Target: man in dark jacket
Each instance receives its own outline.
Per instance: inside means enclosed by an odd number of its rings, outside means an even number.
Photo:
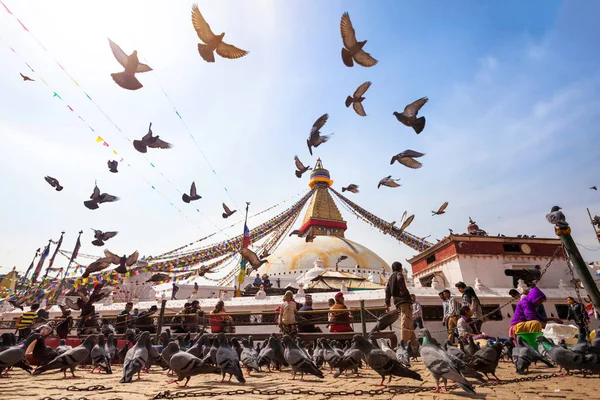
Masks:
[[[386,308],[388,312],[391,305],[391,299],[400,314],[400,336],[404,343],[412,343],[415,347],[418,343],[414,332],[411,295],[408,290],[402,272],[402,264],[396,261],[392,265],[392,273],[386,285],[385,292],[386,296],[385,300]]]
[[[579,329],[579,334],[587,336],[587,323],[589,322],[589,318],[586,311],[584,306],[580,303],[575,301],[574,297],[567,297],[567,301],[569,305],[567,320],[573,320]]]

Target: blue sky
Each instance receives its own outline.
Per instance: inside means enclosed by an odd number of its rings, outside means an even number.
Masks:
[[[361,191],[351,199],[385,220],[399,220],[404,209],[417,216],[409,230],[419,236],[443,237],[451,227],[455,232],[465,232],[469,215],[491,234],[553,236],[553,230],[543,217],[555,203],[563,207],[577,242],[592,250],[581,249],[585,259],[598,260],[598,248],[584,208],[600,213],[600,193],[588,189],[600,183],[600,53],[598,15],[600,4],[594,1],[417,2],[399,1],[200,1],[199,7],[215,32],[226,32],[225,40],[251,52],[243,59],[205,63],[195,50],[198,40],[190,21],[191,2],[131,1],[127,2],[29,1],[3,0],[49,51],[45,52],[4,10],[0,8],[0,79],[3,87],[0,102],[0,178],[3,188],[0,239],[0,266],[26,269],[35,250],[65,230],[65,247],[71,250],[79,230],[84,229],[82,253],[101,254],[91,243],[91,228],[120,231],[107,247],[120,255],[138,249],[143,256],[166,252],[231,224],[220,217],[223,200],[233,208],[250,200],[254,213],[286,199],[288,205],[307,189],[308,178],[294,177],[293,155],[312,166],[320,156],[338,188],[352,182],[360,185]],[[121,69],[108,47],[107,36],[129,53],[134,49],[156,71],[137,75],[145,87],[132,93],[116,86],[109,75]],[[359,39],[369,39],[366,48],[380,63],[371,68],[347,68],[341,63],[339,23],[342,12],[349,12]],[[344,213],[349,223],[347,237],[368,246],[389,262],[411,257],[415,252]],[[391,115],[422,95],[431,98],[422,110],[428,125],[420,136],[402,125]],[[154,132],[175,145],[174,149],[147,153],[155,169],[123,137],[137,138],[144,135],[151,121]],[[311,124],[326,111],[331,116],[323,132],[336,134],[310,157],[305,144]],[[373,82],[363,104],[369,116],[362,118],[344,106],[344,98],[367,79]],[[408,148],[426,153],[422,170],[410,170],[397,164],[389,166],[391,156]],[[81,204],[91,193],[96,178],[101,189],[123,199],[90,212]],[[133,166],[121,165],[119,175],[109,174],[106,164],[111,152],[94,141],[99,134]],[[160,88],[162,84],[221,180],[216,178]],[[120,128],[120,133],[56,64],[55,57]],[[180,198],[194,179],[203,200],[186,206]],[[402,178],[400,188],[376,190],[378,180],[387,175]],[[54,90],[96,130],[92,132],[51,95]],[[59,194],[43,181],[44,175],[56,176],[66,188]],[[40,75],[31,74],[6,45],[12,46]],[[46,80],[51,90],[38,82],[21,82],[19,72]],[[141,178],[145,178],[187,215],[187,220]],[[445,201],[451,202],[445,215],[432,218],[430,212]],[[241,233],[240,225],[214,237],[216,241]],[[250,223],[255,224],[283,210],[281,206]]]

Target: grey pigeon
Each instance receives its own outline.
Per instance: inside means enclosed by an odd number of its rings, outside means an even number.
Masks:
[[[404,346],[404,342],[405,341],[401,340],[399,346],[397,347],[395,355],[396,355],[396,359],[401,363],[410,368],[411,367],[410,362],[409,354]]]
[[[435,393],[440,392],[439,382],[442,380],[444,391],[447,391],[447,380],[449,379],[455,382],[466,392],[472,394],[476,394],[473,386],[461,373],[457,367],[454,360],[439,346],[431,342],[431,336],[428,330],[423,330],[420,332],[424,335],[423,342],[420,348],[420,355],[424,363],[434,378],[436,385]]]
[[[459,348],[454,346],[447,341],[445,342],[444,348],[448,354],[452,357],[455,357],[461,360],[466,363],[469,363],[471,360],[471,356],[469,355]]]
[[[535,339],[543,345],[547,352],[549,358],[557,365],[566,370],[563,376],[566,376],[570,370],[574,370],[583,369],[584,357],[580,354],[553,344],[548,341],[544,336],[540,336]]]
[[[547,365],[547,366],[552,367],[552,364],[547,361],[537,350],[533,348],[524,341],[522,337],[518,336],[517,339],[517,346],[514,347],[512,351],[512,360],[515,366],[517,374],[525,374],[531,364],[532,363],[540,361]]]
[[[258,354],[254,348],[251,345],[248,339],[244,338],[242,341],[242,352],[240,356],[240,361],[241,359],[242,364],[246,369],[248,374],[253,370],[260,373],[260,367],[258,363]]]
[[[344,64],[348,67],[353,67],[354,61],[358,64],[364,67],[371,67],[379,62],[368,53],[363,50],[363,48],[368,40],[360,41],[357,40],[355,31],[347,11],[342,16],[340,24],[340,30],[343,43],[343,47],[341,51],[341,56]]]
[[[348,191],[355,194],[358,193],[359,193],[359,186],[355,184],[351,184],[346,187],[342,187],[342,192]]]
[[[229,382],[233,375],[241,384],[246,382],[239,364],[239,358],[236,351],[231,348],[228,344],[224,333],[220,333],[218,336],[219,347],[216,354],[217,366],[220,368],[222,376],[222,382],[223,382],[226,374],[230,375]]]
[[[334,375],[335,379],[347,370],[352,370],[358,377],[359,373],[358,370],[361,366],[362,362],[365,358],[364,354],[357,346],[354,342],[344,353],[343,357],[337,364],[338,371]]]
[[[100,204],[108,202],[114,202],[120,200],[120,198],[116,196],[105,193],[101,193],[100,189],[98,187],[96,183],[93,192],[89,200],[83,202],[86,208],[93,210],[98,209]]]
[[[112,73],[111,76],[116,84],[125,89],[132,90],[137,90],[143,87],[143,86],[135,76],[136,73],[141,73],[153,70],[147,65],[139,62],[137,50],[134,50],[132,54],[128,56],[118,45],[109,39],[108,39],[111,50],[114,56],[117,60],[124,68],[124,72]]]
[[[97,368],[101,368],[105,370],[106,374],[112,374],[112,372],[109,358],[106,352],[105,341],[104,335],[100,335],[98,339],[98,343],[92,348],[91,353],[92,369],[91,374]]]
[[[301,381],[305,373],[313,375],[323,379],[324,375],[310,359],[306,355],[288,335],[284,335],[282,340],[285,347],[284,354],[285,359],[292,369],[294,380],[297,373],[301,373]]]
[[[182,196],[182,200],[187,203],[190,203],[190,201],[200,200],[203,197],[199,195],[198,196],[196,187],[195,182],[192,182],[190,189],[190,194],[184,193]]]
[[[471,367],[475,370],[484,374],[489,380],[488,374],[491,374],[496,380],[500,380],[495,374],[500,358],[502,351],[502,343],[497,342],[492,345],[486,346],[474,354],[469,365]]]
[[[68,346],[65,339],[61,339],[59,343],[59,345],[56,349],[57,355],[60,355],[66,352],[67,351],[72,349],[72,346]]]
[[[561,207],[557,206],[553,206],[550,213],[546,214],[546,219],[547,219],[549,223],[553,224],[559,228],[563,229],[569,227],[569,225],[566,221],[566,218],[564,214],[560,211]]]
[[[149,128],[147,134],[143,136],[141,140],[134,140],[133,143],[134,148],[139,152],[143,153],[147,153],[147,148],[152,148],[169,149],[173,147],[171,144],[162,140],[159,135],[153,137],[153,132],[151,127],[153,123],[149,123]]]
[[[400,113],[396,112],[392,113],[397,119],[397,120],[406,126],[413,128],[416,134],[420,134],[423,130],[425,126],[426,120],[424,116],[417,118],[419,110],[427,103],[428,99],[427,97],[423,97],[413,102],[405,107],[404,111]]]
[[[422,167],[422,163],[414,159],[424,156],[426,154],[415,151],[409,149],[397,154],[393,156],[389,165],[393,165],[396,161],[401,164],[412,169],[418,169]]]
[[[467,344],[464,349],[465,353],[471,356],[474,356],[476,352],[480,351],[480,346],[474,342],[473,336],[469,336],[468,339]]]
[[[392,359],[396,359],[396,353],[388,346],[387,342],[388,340],[380,338],[381,339],[377,339],[378,345],[379,343],[379,348],[389,357]]]
[[[347,96],[345,103],[346,107],[348,107],[352,104],[354,111],[360,116],[365,116],[367,115],[363,107],[362,102],[366,97],[362,97],[372,84],[368,81],[362,84],[357,88],[352,96]]]
[[[393,323],[397,321],[400,315],[397,309],[392,310],[379,316],[375,325],[369,334],[369,336],[373,335],[375,332],[382,331],[389,327],[393,325]]]
[[[301,178],[304,173],[312,169],[312,167],[308,167],[303,164],[300,160],[296,154],[294,158],[296,168],[295,175],[299,178]]]
[[[165,362],[170,364],[170,361],[173,355],[177,354],[180,350],[180,348],[177,342],[176,341],[172,341],[167,344],[167,346],[161,351],[161,356]]]
[[[382,186],[384,186],[393,188],[401,186],[401,184],[397,183],[401,178],[396,179],[392,179],[391,175],[389,176],[384,178],[380,180],[377,187],[378,189]]]
[[[172,355],[169,362],[169,365],[172,371],[177,375],[177,379],[169,382],[172,383],[180,381],[186,378],[186,381],[183,387],[187,386],[191,376],[209,373],[219,373],[219,369],[216,367],[205,363],[200,359],[186,352],[180,351]]]
[[[150,336],[150,332],[144,331],[140,336],[134,346],[128,350],[123,363],[123,376],[119,383],[131,383],[134,375],[138,373],[138,379],[140,379],[139,374],[146,364],[149,356]]]
[[[17,345],[9,347],[0,353],[0,372],[11,367],[18,366],[24,359],[26,350],[33,341],[41,336],[38,334],[33,334],[28,337],[25,341]]]
[[[258,359],[258,363],[259,367],[266,366],[270,372],[271,370],[271,365],[274,365],[275,354],[275,350],[272,348],[271,343],[275,339],[272,337],[270,337],[267,344],[260,351]]]
[[[313,155],[312,151],[312,147],[316,147],[315,148],[328,141],[333,134],[327,135],[321,135],[320,130],[328,120],[328,114],[326,113],[317,119],[313,125],[310,132],[309,139],[307,139],[307,145],[309,149],[311,156]]]
[[[374,348],[374,346],[367,340],[361,336],[356,335],[352,338],[357,347],[366,355],[366,360],[370,367],[382,377],[382,379],[378,386],[382,386],[386,376],[389,376],[388,384],[391,380],[392,376],[406,377],[420,381],[422,381],[421,375],[405,367],[395,359],[388,357],[382,350]]]
[[[76,366],[84,362],[89,356],[96,340],[97,336],[95,335],[91,335],[86,338],[82,344],[63,353],[47,364],[44,365],[37,368],[33,371],[32,375],[38,375],[46,371],[56,369],[62,370],[65,378],[66,378],[66,370],[70,369],[73,378],[77,378],[74,373]]]

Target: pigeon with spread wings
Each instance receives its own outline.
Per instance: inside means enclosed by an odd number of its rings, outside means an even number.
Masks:
[[[195,182],[192,182],[190,189],[190,194],[184,193],[182,196],[182,200],[187,203],[190,203],[190,201],[194,201],[203,198],[199,195],[197,193]]]
[[[313,156],[312,147],[317,147],[323,143],[327,142],[333,134],[327,135],[321,135],[320,130],[328,120],[328,114],[326,113],[317,119],[313,125],[311,129],[310,135],[307,141],[307,145],[309,149],[310,154]]]
[[[86,278],[92,273],[101,271],[109,267],[111,263],[111,262],[107,257],[103,257],[98,259],[87,266],[83,274],[82,273],[82,278]]]
[[[263,264],[269,262],[265,259],[260,259],[253,251],[248,248],[244,247],[245,248],[241,248],[239,252],[242,257],[248,261],[253,268],[254,270],[258,270]]]
[[[397,154],[397,155],[393,156],[391,160],[390,165],[394,164],[396,161],[401,164],[412,169],[417,169],[422,167],[422,163],[414,159],[424,156],[426,154],[415,151],[409,149]]]
[[[222,206],[224,210],[224,212],[222,215],[223,218],[227,218],[234,214],[238,210],[233,210],[233,211],[224,203],[222,203]]]
[[[108,39],[111,50],[114,56],[120,64],[124,67],[124,71],[119,73],[112,73],[111,76],[115,82],[122,88],[130,90],[137,90],[143,87],[143,86],[135,76],[136,73],[140,73],[152,71],[152,68],[145,64],[139,62],[137,50],[134,50],[132,54],[128,56],[118,45],[109,39]]]
[[[20,74],[20,75],[23,79],[23,81],[35,81],[35,80],[21,73]]]
[[[432,216],[435,215],[440,215],[445,213],[445,209],[446,209],[449,203],[446,201],[441,205],[437,211],[432,211]]]
[[[394,179],[392,179],[391,175],[389,176],[384,178],[380,180],[378,185],[378,189],[382,186],[386,186],[392,188],[398,187],[402,185],[396,182],[402,178]]]
[[[49,176],[45,176],[44,178],[48,184],[49,184],[57,191],[61,191],[63,190],[63,186],[61,186],[58,180],[54,178]]]
[[[406,126],[412,127],[417,134],[421,133],[425,126],[426,120],[424,116],[417,118],[418,113],[421,108],[427,103],[428,99],[427,97],[423,97],[406,106],[402,113],[394,112],[393,114],[397,119],[399,121]]]
[[[134,265],[137,261],[139,256],[139,252],[137,251],[128,256],[124,255],[120,257],[111,252],[107,249],[104,250],[105,257],[109,262],[119,266],[115,270],[115,272],[122,274],[127,272],[127,267]]]
[[[411,215],[404,221],[399,229],[399,233],[403,233],[408,226],[412,223],[415,217],[414,215]]]
[[[357,88],[352,96],[347,96],[345,103],[346,107],[348,107],[352,104],[354,111],[360,116],[365,116],[367,115],[363,107],[362,102],[366,97],[362,97],[371,85],[371,81],[367,81],[362,84]]]
[[[301,178],[304,173],[313,168],[311,167],[306,167],[299,159],[297,155],[294,157],[296,169],[295,174],[298,178]]]
[[[342,187],[342,192],[348,191],[355,194],[359,192],[359,186],[355,184],[351,184],[346,187]]]
[[[134,140],[133,143],[134,148],[141,153],[146,153],[148,147],[151,148],[169,149],[173,146],[169,143],[160,139],[159,135],[153,137],[152,123],[149,124],[148,133],[140,140]]]
[[[356,34],[349,16],[348,12],[345,12],[342,16],[340,24],[340,30],[343,43],[341,54],[343,62],[347,67],[353,67],[353,61],[364,67],[371,67],[379,62],[369,54],[364,51],[363,48],[367,42],[367,39],[361,42],[357,41]]]
[[[248,51],[243,50],[227,43],[223,42],[224,32],[216,36],[200,12],[197,5],[192,5],[192,20],[193,26],[199,38],[204,44],[200,43],[198,45],[198,51],[202,58],[207,62],[215,62],[214,51],[221,57],[231,59],[238,59],[248,54]]]
[[[84,201],[85,207],[91,210],[99,209],[99,204],[107,202],[114,202],[119,200],[119,197],[115,196],[105,193],[101,193],[99,188],[95,183],[95,187],[91,196],[90,195],[90,200]]]
[[[112,238],[117,235],[118,231],[110,231],[104,232],[100,230],[91,229],[94,231],[94,236],[95,240],[91,243],[95,246],[102,246],[105,244],[104,242]]]

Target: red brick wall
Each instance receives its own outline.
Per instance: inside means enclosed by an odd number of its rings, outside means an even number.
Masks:
[[[423,257],[414,264],[411,265],[413,274],[418,273],[427,269],[433,267],[457,254],[456,248],[454,242],[451,242],[439,249],[435,253],[436,261],[430,264],[427,264],[427,257]]]

